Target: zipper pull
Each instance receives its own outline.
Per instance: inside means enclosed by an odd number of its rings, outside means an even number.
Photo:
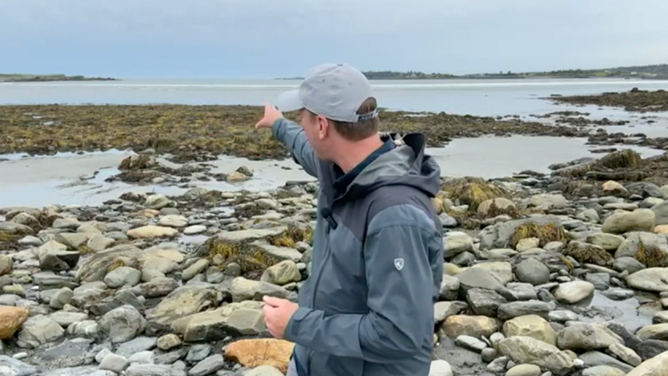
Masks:
[[[321,213],[324,218],[325,218],[332,229],[336,229],[338,227],[338,223],[336,221],[333,216],[330,208],[324,207],[326,208],[321,209]]]

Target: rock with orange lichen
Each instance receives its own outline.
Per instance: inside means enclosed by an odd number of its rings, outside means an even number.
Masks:
[[[8,340],[13,337],[17,330],[19,330],[27,318],[29,313],[28,309],[22,307],[4,306],[0,306],[0,340]]]
[[[295,344],[285,340],[275,339],[246,339],[230,343],[225,349],[225,358],[238,363],[249,368],[253,368],[264,365],[274,366],[284,374],[287,372],[287,368],[294,345]]]

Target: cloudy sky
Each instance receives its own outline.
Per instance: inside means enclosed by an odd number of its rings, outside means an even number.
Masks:
[[[410,70],[457,73],[544,70],[567,68],[591,68],[626,65],[668,63],[668,1],[660,0],[352,0],[0,0],[0,72],[85,74],[98,76],[135,77],[269,78],[302,75],[313,65],[323,62],[347,62],[365,70]]]

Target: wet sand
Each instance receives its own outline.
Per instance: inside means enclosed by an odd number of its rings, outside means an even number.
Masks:
[[[0,163],[0,207],[13,206],[30,206],[39,207],[52,204],[69,205],[99,205],[106,200],[114,199],[126,192],[155,192],[167,194],[179,194],[193,187],[199,187],[229,191],[246,189],[250,191],[272,189],[284,184],[290,180],[308,180],[312,179],[291,160],[281,161],[250,161],[244,158],[223,157],[208,164],[216,165],[212,172],[230,172],[243,165],[252,168],[256,175],[250,180],[242,183],[210,182],[198,181],[182,186],[139,185],[120,182],[105,182],[106,178],[119,173],[117,167],[121,160],[134,153],[114,151],[102,153],[92,153],[80,155],[67,154],[49,157],[33,157],[17,159],[15,155],[0,157],[1,158],[13,158]],[[161,158],[160,162],[166,165],[173,165]]]
[[[183,193],[189,188],[196,187],[226,191],[247,190],[251,191],[268,190],[284,185],[288,181],[314,180],[290,159],[279,161],[253,161],[243,158],[224,157],[208,163],[214,165],[212,173],[228,173],[244,165],[254,170],[254,177],[247,181],[238,183],[194,180],[180,186],[163,186],[155,184],[139,185],[120,182],[105,182],[106,178],[119,173],[116,167],[121,160],[133,153],[122,151],[100,152],[80,155],[65,153],[50,157],[37,157],[21,158],[15,155],[0,157],[10,159],[0,163],[0,207],[13,206],[30,206],[39,207],[52,204],[67,205],[101,205],[105,200],[114,199],[127,192],[155,192],[172,195]],[[586,157],[598,158],[603,154],[594,154],[589,151],[597,148],[585,145],[586,139],[531,136],[514,136],[510,137],[488,137],[455,139],[444,148],[428,148],[427,152],[435,157],[440,166],[442,176],[479,176],[487,179],[512,175],[527,170],[548,173],[550,164]],[[631,146],[644,157],[661,154],[660,150]],[[176,167],[164,159],[160,159],[160,163]]]

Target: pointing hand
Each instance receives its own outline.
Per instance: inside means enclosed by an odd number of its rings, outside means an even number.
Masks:
[[[264,115],[262,119],[256,123],[255,128],[271,128],[277,119],[283,118],[282,113],[275,107],[265,102],[264,103]]]

